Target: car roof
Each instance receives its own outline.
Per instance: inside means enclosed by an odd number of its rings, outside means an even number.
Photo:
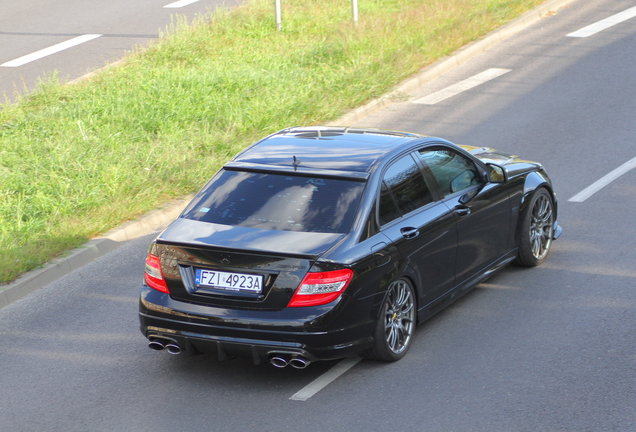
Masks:
[[[297,127],[282,130],[252,145],[240,153],[224,167],[231,169],[243,169],[265,171],[291,172],[296,171],[300,173],[322,175],[331,175],[364,179],[373,171],[375,165],[386,155],[398,149],[407,147],[414,142],[428,137],[418,134],[367,128],[325,127]]]

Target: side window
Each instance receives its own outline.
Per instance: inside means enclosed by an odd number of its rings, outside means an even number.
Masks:
[[[443,195],[446,196],[484,182],[480,179],[479,171],[473,161],[460,154],[448,149],[424,149],[419,152],[421,160],[427,165],[438,184]]]
[[[390,194],[384,181],[381,186],[380,198],[379,213],[380,225],[383,225],[401,216],[401,215],[393,199]]]
[[[401,216],[434,201],[431,192],[426,184],[418,166],[410,155],[406,155],[392,164],[384,174],[380,198],[380,223],[384,224]]]

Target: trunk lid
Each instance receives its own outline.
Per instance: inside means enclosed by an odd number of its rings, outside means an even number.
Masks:
[[[155,253],[160,259],[161,269],[172,298],[177,300],[217,307],[266,310],[279,310],[285,308],[302,279],[318,257],[341,239],[345,234],[332,234],[282,231],[230,226],[179,218],[170,225],[157,239],[153,247]]]

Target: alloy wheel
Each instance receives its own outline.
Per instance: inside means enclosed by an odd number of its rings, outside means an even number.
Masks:
[[[385,315],[385,329],[386,341],[389,349],[395,354],[400,354],[408,348],[414,330],[415,314],[415,303],[412,292],[407,282],[403,280],[397,280],[391,284],[387,297]]]
[[[529,238],[531,246],[532,255],[539,260],[544,258],[549,251],[553,235],[553,213],[551,200],[545,195],[540,195],[534,204],[531,215],[531,220],[529,228]]]

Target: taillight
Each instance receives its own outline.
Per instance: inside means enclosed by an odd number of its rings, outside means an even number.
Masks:
[[[342,293],[349,283],[353,275],[353,271],[349,269],[342,269],[328,272],[313,272],[307,273],[296,290],[289,302],[288,307],[298,307],[322,305],[330,302],[336,299]]]
[[[148,254],[145,261],[145,267],[144,280],[147,285],[152,288],[158,291],[169,294],[169,291],[166,284],[161,271],[159,257],[158,257],[149,253]]]

